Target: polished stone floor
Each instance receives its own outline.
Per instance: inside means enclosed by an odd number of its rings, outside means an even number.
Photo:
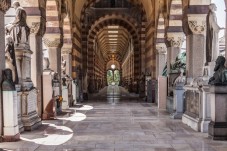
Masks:
[[[227,141],[213,141],[209,139],[207,134],[199,133],[192,130],[181,122],[180,120],[174,120],[169,118],[169,114],[164,111],[159,111],[155,105],[143,102],[137,99],[135,95],[129,94],[123,89],[118,87],[108,87],[92,97],[97,99],[85,102],[81,105],[70,109],[67,114],[58,118],[58,120],[44,121],[42,126],[37,130],[30,132],[25,132],[21,134],[21,141],[12,143],[0,143],[0,147],[4,150],[29,151],[112,151],[227,151]]]

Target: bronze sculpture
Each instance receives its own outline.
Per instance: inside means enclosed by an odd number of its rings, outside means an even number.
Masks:
[[[12,73],[12,77],[15,84],[18,84],[18,76],[16,62],[15,52],[13,39],[12,38],[10,35],[6,35],[5,39],[6,43],[5,50],[6,68],[7,68],[11,69]]]
[[[2,90],[5,91],[15,91],[16,89],[15,90],[15,85],[13,81],[12,74],[12,73],[11,69],[6,69],[4,70],[3,71],[3,75]]]
[[[227,70],[224,64],[225,64],[226,59],[222,56],[219,56],[216,61],[216,64],[214,69],[215,73],[214,72],[213,78],[212,76],[209,80],[209,84],[214,85],[227,85]]]

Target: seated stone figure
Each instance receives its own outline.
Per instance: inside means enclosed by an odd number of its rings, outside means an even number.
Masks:
[[[209,84],[212,85],[219,85],[219,86],[223,85],[227,85],[227,70],[225,66],[224,65],[226,60],[223,56],[219,56],[216,61],[216,64],[214,69],[215,73],[214,72],[213,78],[212,76],[209,80]]]
[[[27,49],[29,49],[28,41],[28,37],[30,33],[30,29],[27,25],[26,21],[27,15],[25,10],[21,7],[19,2],[15,1],[12,5],[16,12],[16,14],[15,18],[13,22],[7,25],[6,26],[6,33],[11,35],[13,37],[15,48],[20,47]]]

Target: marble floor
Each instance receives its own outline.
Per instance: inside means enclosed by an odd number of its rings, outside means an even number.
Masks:
[[[127,93],[124,89],[117,87],[108,87],[95,97],[96,99],[85,102],[81,105],[69,109],[65,115],[59,116],[57,120],[47,121],[43,121],[43,125],[37,130],[30,132],[22,132],[20,141],[11,143],[0,143],[0,151],[6,150],[25,151],[108,151],[227,151],[227,141],[213,141],[209,139],[207,134],[199,133],[194,131],[182,123],[181,120],[176,120],[170,119],[169,114],[164,111],[157,110],[157,106],[141,101],[134,96]],[[98,99],[98,95],[102,96],[100,100]]]

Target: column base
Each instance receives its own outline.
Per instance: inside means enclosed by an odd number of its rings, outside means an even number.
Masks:
[[[201,123],[201,132],[203,133],[207,133],[208,132],[208,128],[209,126],[210,120],[202,120]]]
[[[13,136],[3,136],[2,138],[3,142],[15,142],[20,140],[20,133],[17,134]]]
[[[41,125],[42,125],[41,118],[39,117],[38,116],[37,112],[31,112],[33,113],[29,113],[28,115],[23,115],[22,118],[23,124],[24,126],[24,130],[27,131],[31,131],[35,129]]]
[[[209,131],[208,129],[209,138],[213,139],[214,140],[227,140],[227,122],[210,122],[209,125]]]
[[[194,130],[198,132],[200,131],[200,126],[201,122],[199,118],[195,118],[186,114],[183,114],[182,118],[182,122],[190,127]]]
[[[171,116],[172,119],[182,119],[183,113],[179,113],[175,112],[176,113],[172,113]]]

